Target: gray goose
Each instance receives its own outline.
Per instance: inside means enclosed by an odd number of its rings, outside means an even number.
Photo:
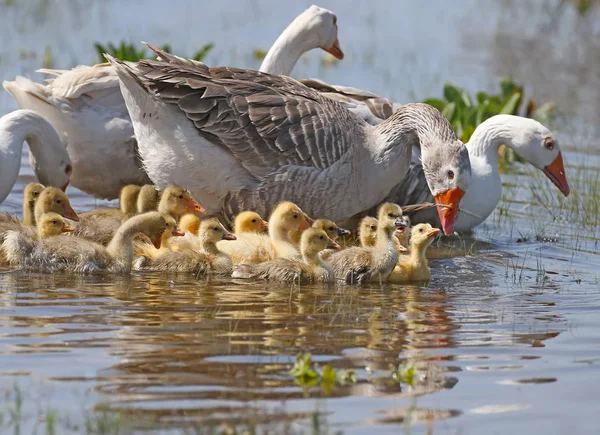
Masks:
[[[155,185],[160,188],[171,182],[186,186],[210,213],[221,213],[228,217],[243,209],[251,209],[265,216],[282,200],[293,200],[309,215],[326,216],[337,222],[342,222],[380,203],[407,174],[413,143],[421,146],[426,179],[436,200],[453,207],[439,210],[445,232],[451,234],[460,199],[470,183],[470,167],[467,150],[457,138],[449,123],[437,109],[422,103],[405,105],[379,126],[371,126],[346,109],[343,105],[288,77],[229,67],[210,68],[202,63],[177,57],[147,44],[158,56],[160,60],[143,60],[134,64],[124,63],[107,55],[119,77],[123,95],[132,120],[144,166]]]

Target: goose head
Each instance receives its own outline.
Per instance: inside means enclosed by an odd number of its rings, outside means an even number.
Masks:
[[[440,146],[430,146],[421,156],[424,174],[429,188],[434,197],[436,204],[450,206],[448,207],[438,207],[438,213],[443,230],[446,235],[452,234],[459,209],[460,201],[465,194],[471,181],[471,166],[468,151],[464,144],[458,140],[450,140]]]
[[[175,185],[168,185],[165,189],[161,196],[157,211],[177,217],[189,212],[204,214],[206,213],[205,209],[197,202],[192,197],[189,191],[181,186]]]
[[[359,225],[359,236],[360,242],[362,247],[372,247],[376,245],[377,236],[378,222],[376,218],[369,216],[362,219]]]
[[[121,212],[129,215],[137,213],[137,201],[141,186],[133,185],[126,185],[121,189],[120,194],[120,198],[119,203]]]
[[[429,224],[425,223],[421,223],[414,226],[411,231],[411,244],[415,247],[422,249],[426,248],[432,243],[436,236],[436,235],[440,233],[440,229],[434,228]]]
[[[50,212],[42,215],[39,223],[38,221],[37,227],[40,238],[50,237],[59,235],[64,232],[69,232],[74,230],[68,223],[66,223],[62,216],[56,213]]]
[[[213,245],[222,240],[236,240],[236,236],[230,232],[226,230],[217,218],[211,218],[203,219],[200,225],[198,234],[204,245],[209,244]]]
[[[302,234],[301,241],[301,251],[303,256],[308,258],[317,256],[319,252],[325,249],[341,249],[340,245],[331,239],[324,230],[316,228],[309,228]]]
[[[344,58],[344,54],[340,47],[338,39],[338,34],[337,17],[332,11],[313,5],[312,5],[295,19],[291,26],[298,26],[306,36],[307,42],[312,43],[309,49],[319,47],[340,60]]]
[[[385,231],[386,234],[391,234],[398,228],[405,227],[409,224],[404,220],[401,207],[396,204],[392,203],[385,203],[380,206],[378,213],[378,231]]]
[[[336,223],[328,219],[317,219],[312,223],[311,227],[324,230],[329,238],[334,241],[339,237],[343,237],[352,234],[349,230],[342,228],[338,227]]]
[[[527,118],[509,115],[498,115],[510,130],[509,139],[507,145],[514,149],[518,154],[534,166],[542,171],[561,192],[565,197],[569,195],[570,190],[566,176],[562,155],[557,138],[550,130],[536,120]]]
[[[50,212],[54,212],[64,217],[75,221],[79,221],[79,218],[71,206],[68,196],[60,189],[53,187],[46,187],[42,192],[36,202],[35,211],[36,221],[45,213]]]
[[[243,233],[258,233],[262,231],[266,231],[268,228],[268,223],[262,219],[258,213],[251,211],[245,211],[238,214],[235,219],[234,224],[234,233],[238,234]]]
[[[196,215],[192,213],[186,213],[181,217],[179,222],[179,226],[183,232],[189,232],[192,234],[197,235],[199,230],[200,223],[200,219]]]
[[[141,214],[146,213],[152,211],[156,211],[159,203],[160,196],[159,192],[153,185],[149,184],[141,187],[137,200],[137,213]]]

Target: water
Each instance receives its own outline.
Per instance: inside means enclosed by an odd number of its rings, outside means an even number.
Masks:
[[[51,275],[0,269],[0,391],[5,399],[0,405],[2,433],[14,433],[19,420],[21,433],[51,433],[47,421],[54,421],[55,433],[152,431],[168,433],[255,428],[280,433],[517,433],[596,433],[599,422],[596,394],[600,386],[600,288],[598,280],[598,217],[589,205],[598,196],[592,189],[600,166],[594,135],[599,112],[597,59],[598,9],[580,18],[571,6],[553,2],[481,2],[465,0],[459,4],[444,2],[321,2],[338,14],[341,44],[348,58],[334,67],[324,67],[315,51],[293,72],[298,77],[317,76],[327,81],[363,87],[404,102],[438,94],[445,79],[472,90],[494,90],[499,76],[511,72],[537,100],[559,100],[558,128],[573,194],[566,202],[541,174],[522,166],[505,178],[504,197],[495,214],[471,236],[439,242],[431,249],[433,281],[430,286],[302,287],[138,273],[126,277]],[[216,48],[206,61],[256,67],[251,50],[268,46],[287,23],[309,3],[284,8],[277,2],[255,1],[227,3],[182,2],[61,2],[33,1],[2,8],[0,68],[2,78],[33,74],[47,45],[51,47],[55,68],[95,62],[92,42],[125,39],[170,42],[177,53],[190,54],[200,45],[215,40]],[[318,365],[357,370],[358,384],[335,387],[328,397],[319,386],[303,391],[289,372],[298,351],[310,352]],[[1,209],[18,213],[23,186],[34,178],[24,155],[21,177]],[[417,367],[414,386],[392,381],[390,368],[405,361]],[[79,212],[106,204],[69,187],[74,209]],[[0,114],[17,108],[9,95],[0,92]],[[17,416],[21,395],[23,415]]]

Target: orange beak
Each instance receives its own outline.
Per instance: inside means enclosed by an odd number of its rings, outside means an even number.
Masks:
[[[566,198],[569,195],[570,191],[567,180],[565,171],[561,152],[559,151],[558,155],[552,163],[544,168],[543,172],[551,181],[563,194]]]
[[[428,238],[429,237],[434,237],[441,232],[440,231],[440,230],[436,228],[435,228],[431,230],[427,233]]]
[[[66,204],[66,209],[64,213],[61,215],[64,217],[78,222],[79,221],[79,217],[78,216],[75,212],[70,205],[71,204]]]
[[[395,235],[398,237],[402,236],[404,234],[405,228],[406,227],[400,227],[395,230]]]
[[[151,239],[153,244],[156,249],[160,249],[161,247],[161,241],[162,237],[160,236],[156,237],[158,238]]]
[[[452,208],[446,208],[438,207],[438,213],[445,235],[449,236],[453,233],[456,217],[458,213],[460,201],[466,192],[457,187],[454,187],[435,196],[435,200],[436,204],[447,205]]]
[[[336,38],[336,40],[332,46],[328,49],[323,48],[325,49],[324,50],[332,55],[338,59],[341,60],[344,58],[344,54],[340,47],[339,41]]]
[[[65,192],[69,184],[70,180],[67,180],[67,181],[64,186],[63,185],[61,189],[64,193]]]
[[[64,223],[61,229],[62,232],[72,232],[73,230],[73,229],[69,224],[65,223]]]
[[[261,230],[266,230],[264,231],[268,230],[268,222],[264,220],[261,220],[260,227]]]
[[[299,228],[299,231],[303,231],[307,230],[310,226],[309,222],[305,219],[303,219],[301,224]]]
[[[176,225],[172,231],[172,235],[175,236],[183,236],[186,234],[178,227]]]
[[[330,239],[326,247],[328,249],[333,249],[337,250],[341,249],[341,246],[334,241]]]
[[[225,240],[237,240],[237,237],[233,234],[231,232],[225,231],[222,236],[222,239]]]
[[[193,212],[195,212],[201,214],[206,214],[206,210],[196,201],[192,198],[189,199],[188,211]]]
[[[408,249],[400,244],[399,245],[398,243],[397,248],[399,252],[400,253],[404,253],[408,252]]]

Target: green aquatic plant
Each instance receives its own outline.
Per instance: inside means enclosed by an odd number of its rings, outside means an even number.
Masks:
[[[552,102],[548,102],[538,107],[532,99],[525,100],[523,86],[518,84],[512,78],[502,78],[499,85],[500,91],[496,94],[489,94],[483,91],[478,92],[474,98],[463,88],[447,82],[444,86],[442,98],[428,98],[423,101],[439,109],[449,121],[460,139],[464,142],[468,142],[477,126],[492,116],[500,114],[518,115],[536,119],[543,123],[549,123],[553,119],[556,105]],[[516,161],[523,161],[512,149],[502,146],[499,151],[502,172],[508,165]]]
[[[403,383],[407,384],[412,387],[415,384],[416,366],[414,363],[409,363],[405,360],[398,368],[390,364],[391,377],[395,381],[399,383]]]
[[[116,58],[121,60],[135,62],[146,58],[150,54],[145,47],[137,49],[137,44],[134,44],[123,41],[117,46],[110,42],[105,45],[98,43],[94,44],[100,63],[106,62],[106,60],[103,53],[107,53]],[[207,54],[211,51],[215,44],[211,42],[205,45],[195,52],[191,59],[198,61],[203,61]],[[167,53],[171,53],[171,46],[168,44],[164,44],[159,48]]]
[[[351,369],[342,369],[337,371],[329,365],[325,365],[320,372],[316,370],[312,361],[312,355],[309,353],[299,353],[296,358],[290,373],[295,379],[296,383],[305,389],[320,385],[325,394],[329,396],[337,384],[342,385],[355,384],[357,380],[356,372]]]

